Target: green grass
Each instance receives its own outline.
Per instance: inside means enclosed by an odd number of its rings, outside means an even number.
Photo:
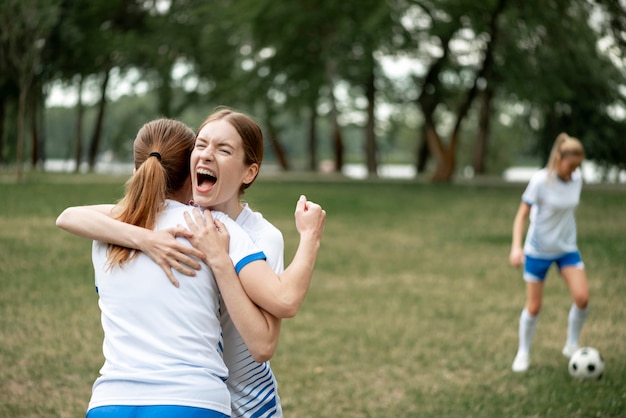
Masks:
[[[587,266],[591,295],[591,311],[580,341],[601,350],[607,365],[604,378],[596,382],[576,382],[567,374],[567,361],[561,354],[571,297],[555,271],[549,275],[529,373],[516,375],[509,370],[517,345],[517,320],[525,299],[521,272],[508,266],[511,226],[524,186],[431,185],[411,182],[355,182],[320,177],[299,181],[288,178],[261,178],[245,198],[285,233],[287,260],[292,257],[297,240],[293,219],[294,204],[301,192],[327,209],[326,229],[311,289],[297,317],[284,322],[279,348],[271,363],[278,379],[285,415],[290,418],[341,417],[618,417],[626,408],[626,191],[585,187],[578,212],[579,244]],[[22,185],[0,183],[0,417],[83,417],[93,381],[102,363],[99,316],[90,259],[90,243],[60,231],[54,226],[55,217],[68,205],[117,201],[123,190],[124,178],[31,175]]]

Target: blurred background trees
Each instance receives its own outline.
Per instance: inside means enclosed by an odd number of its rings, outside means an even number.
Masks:
[[[71,159],[92,169],[102,156],[124,161],[131,159],[131,140],[142,123],[159,116],[178,118],[195,128],[216,105],[227,105],[251,114],[263,125],[268,147],[268,158],[283,170],[317,170],[322,166],[340,172],[346,163],[363,163],[369,176],[378,176],[380,164],[401,163],[414,165],[416,174],[437,181],[450,181],[462,171],[482,175],[499,175],[504,168],[520,163],[544,164],[555,136],[562,130],[583,140],[590,159],[602,166],[626,169],[626,4],[621,0],[423,0],[348,0],[340,2],[317,0],[226,0],[215,2],[195,0],[0,0],[0,165],[16,165],[19,178],[23,162],[40,170],[46,158]],[[64,107],[50,102],[53,91],[73,97]]]

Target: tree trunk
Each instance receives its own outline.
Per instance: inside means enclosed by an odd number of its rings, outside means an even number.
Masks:
[[[421,92],[416,102],[422,113],[424,120],[422,138],[422,142],[418,151],[417,172],[424,172],[428,161],[432,157],[437,158],[437,171],[439,171],[439,167],[443,152],[443,146],[436,130],[434,114],[439,101],[438,92],[440,86],[439,77],[449,53],[449,44],[455,30],[451,30],[441,38],[443,49],[442,55],[432,64],[424,78],[421,88]]]
[[[439,99],[433,94],[429,94],[429,85],[435,92],[437,80],[443,66],[443,60],[447,57],[451,36],[446,39],[442,55],[429,69],[422,87],[422,92],[416,101],[422,110],[427,126],[427,139],[430,151],[437,160],[437,166],[432,177],[432,181],[450,181],[454,173],[456,161],[455,154],[461,131],[461,127],[479,90],[478,85],[480,80],[489,80],[492,72],[493,62],[493,55],[498,34],[497,20],[504,10],[507,0],[500,0],[490,16],[489,27],[490,40],[487,44],[483,60],[482,66],[476,75],[473,86],[467,93],[456,114],[456,121],[448,145],[445,147],[435,129],[434,116],[434,111]]]
[[[5,139],[6,119],[6,104],[7,100],[6,97],[0,97],[0,166],[5,163],[4,154],[5,144],[4,137]]]
[[[44,109],[43,108],[43,100],[40,82],[36,82],[31,89],[30,101],[31,143],[31,167],[36,168],[43,168],[44,156],[44,137],[42,131],[43,124],[42,121]]]
[[[317,121],[317,113],[315,103],[312,103],[310,107],[311,115],[310,113],[309,134],[309,169],[314,172],[317,171],[317,165],[318,161],[317,154],[317,131],[316,127]]]
[[[31,153],[30,164],[32,168],[36,168],[39,158],[39,146],[37,124],[37,118],[38,110],[34,96],[33,92],[31,92],[30,99],[30,119]]]
[[[88,161],[89,171],[94,171],[99,145],[101,140],[103,123],[106,104],[106,91],[110,75],[110,71],[108,69],[105,73],[101,88],[101,95],[98,107],[98,111],[88,155]]]
[[[159,71],[160,74],[161,84],[157,89],[158,97],[158,101],[157,108],[160,115],[164,117],[171,117],[172,113],[173,93],[171,85],[171,66],[163,71]]]
[[[422,135],[421,139],[417,148],[416,157],[416,174],[419,174],[425,172],[426,168],[430,155],[428,144],[426,137],[426,123],[422,127]]]
[[[278,138],[278,134],[269,116],[266,121],[266,124],[268,131],[270,143],[271,143],[274,150],[279,163],[280,167],[285,171],[289,170],[289,167],[285,152]]]
[[[332,60],[327,60],[326,71],[329,88],[330,111],[329,116],[331,124],[331,130],[335,160],[334,168],[335,172],[342,172],[344,161],[344,149],[342,135],[340,126],[338,122],[338,112],[336,100],[334,93],[334,89],[336,74],[336,61]]]
[[[17,182],[21,182],[23,178],[23,155],[25,114],[27,95],[27,87],[21,82],[18,103],[17,137],[16,154],[16,172]]]
[[[83,79],[81,75],[79,75],[78,84],[78,95],[76,109],[75,134],[75,157],[75,167],[74,172],[77,173],[80,171],[80,166],[82,162],[83,146],[83,122],[84,108],[82,99]]]
[[[440,137],[436,130],[434,123],[431,121],[427,122],[426,137],[429,147],[430,152],[436,157],[436,168],[431,177],[432,182],[449,182],[454,171],[455,165],[455,148],[452,139],[450,147],[444,147]]]
[[[479,127],[475,151],[474,162],[473,166],[475,175],[484,175],[486,171],[486,165],[485,161],[488,149],[488,141],[490,130],[491,103],[493,96],[492,88],[488,87],[483,91],[482,98],[482,104],[480,112]]]
[[[376,90],[374,68],[374,59],[371,55],[371,62],[369,68],[369,72],[366,84],[366,97],[368,105],[367,108],[367,119],[365,135],[366,135],[366,155],[368,175],[372,177],[378,177],[377,167],[378,169],[376,140],[375,133],[375,96]]]

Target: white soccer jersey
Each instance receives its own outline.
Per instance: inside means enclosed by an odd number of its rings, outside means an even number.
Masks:
[[[220,304],[218,287],[210,270],[204,265],[195,277],[188,277],[173,271],[180,283],[180,288],[174,287],[161,269],[143,253],[121,267],[107,269],[107,245],[99,242],[94,242],[92,255],[104,334],[103,351],[105,362],[94,385],[89,408],[105,405],[178,405],[205,408],[231,415],[230,395],[224,382],[228,373],[222,357],[223,353],[219,310]],[[248,261],[265,258],[263,254],[235,222],[223,214],[215,213],[215,217],[226,224],[230,235],[230,255],[233,263],[241,268]],[[167,207],[159,217],[156,229],[172,227],[184,222],[183,213],[191,208],[176,201],[167,201]]]
[[[231,393],[232,411],[232,417],[282,417],[282,410],[277,390],[277,383],[270,366],[270,362],[256,363],[235,327],[226,309],[225,304],[222,304],[222,327],[225,347],[224,360],[229,370],[229,376],[226,382]],[[237,223],[248,233],[252,240],[266,255],[267,261],[275,272],[279,274],[284,270],[284,243],[282,233],[269,222],[263,218],[261,214],[253,211],[246,205],[237,219]]]
[[[576,239],[576,233],[575,210],[579,203],[582,186],[582,176],[579,169],[573,172],[570,181],[563,181],[556,174],[550,175],[545,167],[533,175],[522,197],[522,201],[531,206],[530,219],[530,224],[525,241],[524,250],[528,255],[547,258],[557,256],[565,253],[578,251]]]

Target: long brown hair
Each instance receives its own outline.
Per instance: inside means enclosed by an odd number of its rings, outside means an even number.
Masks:
[[[218,107],[214,112],[207,117],[198,130],[198,134],[208,123],[220,120],[224,120],[234,127],[242,140],[242,145],[244,152],[244,163],[249,166],[255,163],[259,165],[259,172],[264,155],[264,142],[262,130],[257,122],[253,120],[250,116],[227,107]],[[256,176],[251,182],[240,186],[239,195],[243,195],[245,190],[252,185],[256,178]]]
[[[126,183],[126,191],[124,196],[117,205],[119,212],[115,219],[134,225],[150,229],[154,228],[159,214],[165,206],[165,200],[187,185],[190,172],[189,165],[190,155],[195,143],[195,135],[191,129],[181,122],[170,119],[162,118],[145,123],[138,132],[134,142],[134,153],[135,171],[133,175]],[[128,248],[111,244],[108,248],[108,267],[121,266],[135,257],[137,253]]]

